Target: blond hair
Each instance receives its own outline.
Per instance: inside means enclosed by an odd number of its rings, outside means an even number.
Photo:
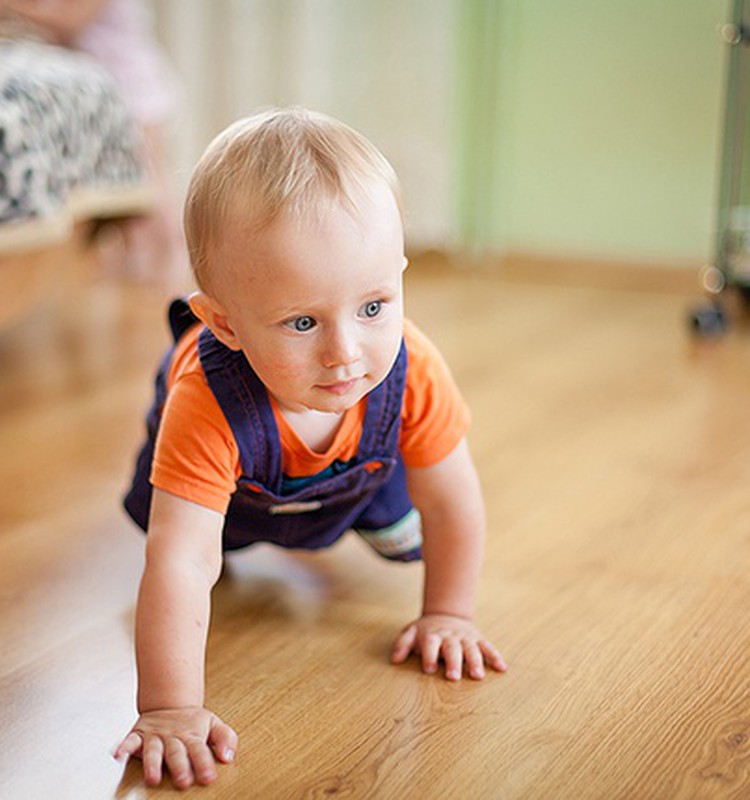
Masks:
[[[394,170],[385,158],[366,138],[338,120],[323,114],[300,108],[271,110],[234,122],[211,142],[194,170],[187,192],[184,215],[185,232],[193,272],[199,287],[208,288],[211,257],[230,233],[229,227],[239,226],[241,233],[252,236],[268,226],[284,212],[303,216],[316,213],[324,200],[342,202],[356,214],[356,194],[371,179],[381,180],[389,186],[401,211],[399,184]]]

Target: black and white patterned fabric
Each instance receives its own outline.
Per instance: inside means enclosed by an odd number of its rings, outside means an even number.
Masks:
[[[0,254],[51,244],[66,238],[75,220],[125,215],[146,211],[152,199],[143,163],[139,132],[111,77],[88,56],[35,41],[0,39]]]

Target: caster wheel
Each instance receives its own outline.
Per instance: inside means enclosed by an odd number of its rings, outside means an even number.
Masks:
[[[706,336],[717,336],[725,333],[728,326],[728,321],[724,311],[719,305],[711,305],[696,309],[690,313],[690,325],[693,332],[699,335]]]

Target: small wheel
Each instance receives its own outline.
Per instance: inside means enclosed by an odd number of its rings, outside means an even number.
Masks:
[[[724,334],[727,330],[728,324],[727,316],[721,306],[715,304],[711,304],[693,310],[690,314],[690,325],[693,332],[699,335],[706,336],[716,336]]]
[[[726,286],[727,280],[724,272],[712,264],[708,264],[701,272],[700,278],[704,288],[711,295],[717,295],[721,293]]]

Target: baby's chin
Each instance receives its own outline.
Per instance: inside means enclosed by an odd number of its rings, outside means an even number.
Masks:
[[[342,414],[358,405],[376,386],[367,381],[365,385],[356,389],[358,390],[342,395],[338,395],[321,391],[316,392],[314,397],[305,409],[319,413],[336,414]]]
[[[304,407],[305,411],[323,414],[342,414],[354,407],[359,403],[362,397],[352,400],[340,398],[326,402],[315,402]]]
[[[299,402],[287,401],[276,399],[279,409],[283,412],[294,414],[307,414],[305,413],[340,415],[344,413],[358,404],[362,397],[352,400],[345,398],[336,398],[326,399],[322,401],[317,399]]]

